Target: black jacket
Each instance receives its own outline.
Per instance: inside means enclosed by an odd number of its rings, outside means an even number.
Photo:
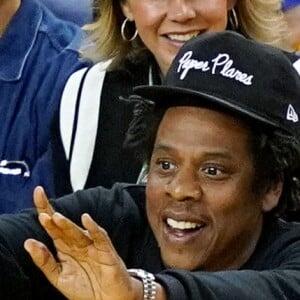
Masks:
[[[149,69],[151,65],[151,73],[154,84],[160,84],[160,77],[157,65],[152,57],[147,57],[144,61],[135,62],[127,61],[124,66],[112,71],[106,72],[101,92],[101,97],[99,109],[96,104],[92,103],[99,114],[97,128],[90,128],[96,131],[95,146],[91,147],[92,159],[85,184],[79,189],[94,187],[99,185],[110,188],[116,182],[126,182],[135,183],[141,170],[141,164],[132,152],[124,150],[123,144],[129,124],[132,119],[133,105],[123,101],[119,100],[120,96],[127,97],[133,93],[133,87],[139,85],[149,85]],[[56,196],[61,196],[72,192],[78,190],[71,186],[70,177],[71,172],[70,170],[71,158],[75,165],[79,164],[79,160],[87,153],[79,153],[75,158],[71,156],[68,158],[65,153],[60,126],[65,123],[71,112],[67,108],[66,115],[58,115],[54,122],[51,145],[53,157],[55,185]],[[71,153],[76,142],[81,145],[78,148],[83,144],[88,143],[88,137],[84,137],[78,142],[78,132],[76,132],[79,123],[77,114],[82,110],[80,106],[83,100],[82,91],[85,83],[89,77],[85,74],[82,79],[79,87],[75,94],[77,97],[76,111],[74,115],[73,139],[71,143]],[[84,118],[84,125],[89,125],[90,119],[89,115]],[[98,93],[98,86],[93,93]],[[83,162],[85,167],[87,162]],[[91,77],[99,76],[96,74]],[[90,99],[91,103],[95,100]]]
[[[80,189],[98,186],[110,187],[116,182],[126,182],[135,183],[141,170],[141,165],[134,153],[127,151],[123,148],[123,144],[128,127],[132,118],[133,106],[119,100],[119,96],[127,97],[133,93],[133,87],[140,85],[149,85],[149,71],[152,76],[152,84],[160,84],[161,80],[158,67],[153,57],[149,55],[142,60],[133,62],[128,59],[124,65],[112,71],[107,71],[104,78],[103,85],[98,81],[99,72],[95,72],[91,75],[92,69],[102,64],[101,62],[86,71],[82,77],[79,85],[71,88],[76,90],[70,97],[76,100],[70,150],[71,155],[65,154],[66,148],[63,143],[63,138],[61,130],[62,124],[66,123],[68,118],[73,117],[72,109],[68,106],[65,114],[60,113],[54,121],[54,127],[52,133],[52,147],[56,196],[61,196],[77,190],[71,183],[70,177],[80,177],[88,168],[86,178]],[[81,124],[78,120],[79,114],[83,112],[82,103],[85,100],[89,101],[91,106],[91,112],[83,117]],[[91,146],[87,152],[82,152],[80,148],[82,145],[90,143],[90,132],[96,130],[95,141],[95,145]],[[298,56],[293,53],[286,52],[287,58],[299,68],[300,60]],[[77,138],[80,125],[86,127],[91,126],[90,130],[80,139]],[[75,166],[80,166],[76,175],[71,169],[71,161]],[[82,158],[91,155],[91,163],[81,162]],[[91,120],[92,114],[97,120],[94,125]],[[100,104],[98,108],[95,100],[99,100],[100,97]],[[86,87],[86,82],[92,82],[91,86]],[[93,90],[86,96],[86,89]],[[77,156],[73,155],[75,150]]]
[[[231,300],[235,299],[252,300],[264,300],[276,299],[293,300],[300,299],[300,224],[294,223],[287,223],[281,220],[273,219],[266,222],[259,242],[252,256],[240,270],[213,272],[196,271],[192,272],[177,270],[165,269],[161,260],[159,249],[150,228],[145,215],[145,195],[144,186],[139,185],[117,184],[110,190],[99,187],[76,193],[53,201],[54,208],[79,224],[82,212],[87,212],[100,224],[106,229],[116,249],[128,268],[142,268],[154,273],[157,281],[165,287],[170,300]],[[17,215],[1,215],[0,220],[0,293],[2,299],[64,299],[44,278],[34,265],[23,247],[24,240],[29,237],[33,237],[44,242],[52,249],[51,242],[39,224],[34,210],[29,210]]]

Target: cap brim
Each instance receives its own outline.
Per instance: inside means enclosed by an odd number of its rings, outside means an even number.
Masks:
[[[171,87],[155,85],[149,86],[144,85],[142,86],[138,86],[134,88],[134,93],[144,98],[152,101],[158,105],[169,107],[176,106],[190,105],[202,107],[214,107],[217,109],[225,110],[239,115],[241,118],[246,117],[256,121],[269,127],[278,128],[278,124],[277,124],[266,118],[252,111],[247,108],[240,105],[237,105],[228,100],[204,93],[188,89],[177,87]]]

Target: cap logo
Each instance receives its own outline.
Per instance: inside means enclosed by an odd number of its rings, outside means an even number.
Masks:
[[[193,69],[198,70],[204,72],[210,72],[213,76],[218,74],[224,77],[238,81],[245,85],[252,85],[252,80],[254,76],[246,73],[242,72],[233,66],[234,63],[229,54],[223,53],[218,54],[217,56],[210,61],[200,60],[192,59],[193,51],[188,51],[183,55],[179,61],[179,65],[177,71],[180,75],[180,80],[184,80],[190,70]]]
[[[294,108],[290,103],[287,110],[286,119],[295,123],[299,121],[299,118],[297,113]]]

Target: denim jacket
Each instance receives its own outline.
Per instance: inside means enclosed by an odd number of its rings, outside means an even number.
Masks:
[[[14,16],[4,34],[0,39],[0,148],[0,213],[14,213],[25,207],[32,206],[32,190],[37,185],[43,185],[50,197],[53,192],[53,179],[50,160],[49,144],[50,126],[54,114],[57,110],[65,82],[71,73],[87,64],[79,58],[78,49],[81,43],[83,35],[79,27],[56,18],[48,9],[35,0],[22,0],[20,7]]]

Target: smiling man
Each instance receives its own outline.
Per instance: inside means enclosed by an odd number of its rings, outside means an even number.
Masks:
[[[39,217],[34,211],[26,211],[19,215],[0,217],[0,281],[5,283],[0,289],[1,296],[6,294],[13,288],[16,278],[30,294],[29,299],[61,299],[63,295],[69,299],[158,300],[241,299],[245,300],[272,299],[294,300],[300,298],[300,224],[284,222],[280,217],[299,206],[300,135],[299,114],[300,83],[298,75],[289,61],[280,51],[251,41],[235,33],[226,32],[203,35],[190,41],[179,51],[162,86],[138,86],[130,100],[137,102],[135,117],[128,132],[126,145],[150,166],[146,186],[120,183],[109,190],[100,187],[83,191],[49,202],[41,188],[36,188],[34,198]],[[187,52],[191,62],[186,73],[181,64]],[[33,262],[43,271],[45,278],[36,269]],[[226,57],[226,62],[220,64],[220,56]],[[17,296],[25,298],[21,290]],[[46,279],[59,291],[53,289]],[[82,223],[83,229],[76,224]]]
[[[249,138],[251,132],[234,119],[221,113],[202,108],[188,107],[174,107],[167,111],[159,128],[151,161],[147,189],[147,209],[149,221],[160,247],[164,263],[169,267],[191,270],[200,268],[213,271],[225,269],[237,269],[246,262],[253,251],[261,233],[263,217],[263,212],[268,211],[276,205],[278,200],[278,191],[281,184],[269,193],[261,196],[255,191],[253,181],[255,173]],[[273,197],[271,205],[267,202],[267,197]]]

